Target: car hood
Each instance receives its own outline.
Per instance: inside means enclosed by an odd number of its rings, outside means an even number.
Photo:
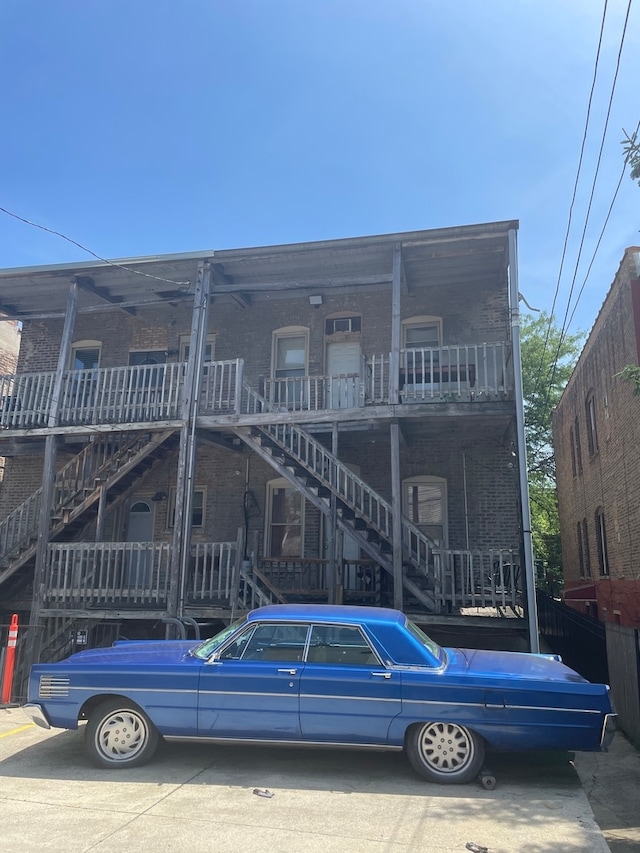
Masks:
[[[490,677],[529,679],[545,681],[565,681],[586,683],[587,680],[561,662],[556,656],[551,655],[467,649],[446,649],[448,660],[447,671]]]
[[[150,663],[176,663],[183,660],[190,649],[198,645],[192,641],[163,641],[146,640],[142,641],[119,641],[111,647],[105,648],[95,648],[73,654],[61,663],[81,666],[86,665],[91,666],[96,665]]]

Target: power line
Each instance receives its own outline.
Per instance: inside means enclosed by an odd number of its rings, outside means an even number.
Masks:
[[[562,277],[572,220],[572,216],[581,172],[589,125],[593,99],[597,77],[608,4],[608,0],[605,0],[604,4],[597,49],[592,80],[588,101],[583,134],[578,163],[569,210],[567,224],[561,258],[560,266],[547,328],[541,359],[534,386],[534,394],[538,391],[542,368],[546,355],[549,338]]]
[[[191,281],[176,281],[157,276],[134,269],[104,258],[78,242],[60,232],[29,220],[5,208],[0,206],[0,211],[13,218],[30,226],[34,227],[61,238],[81,249],[100,261],[114,267],[124,270],[133,274],[138,275],[162,282],[180,286],[188,287]]]
[[[575,264],[573,276],[555,356],[553,360],[551,375],[547,386],[544,404],[548,406],[560,356],[560,352],[570,324],[567,320],[581,256],[594,195],[607,132],[625,38],[632,0],[628,0],[627,9],[619,46],[614,76],[611,87],[611,91],[594,175],[577,258]],[[589,266],[587,277],[590,271],[611,213],[621,182],[622,176],[619,181],[607,214],[606,219]],[[586,283],[586,278],[572,312],[571,319],[575,312],[580,296]],[[541,359],[539,375],[542,369],[543,361]],[[627,157],[623,166],[626,168]],[[551,326],[551,317],[550,319],[549,330]]]

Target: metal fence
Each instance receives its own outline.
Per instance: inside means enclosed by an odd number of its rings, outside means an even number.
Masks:
[[[540,632],[553,652],[560,655],[565,663],[590,681],[598,683],[609,683],[609,674],[607,662],[607,651],[604,624],[594,618],[581,614],[562,602],[549,596],[541,590],[537,590],[538,613]]]

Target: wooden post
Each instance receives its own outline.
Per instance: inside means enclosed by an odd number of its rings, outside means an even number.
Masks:
[[[393,515],[392,522],[392,547],[394,590],[394,607],[399,610],[403,610],[403,571],[402,548],[402,502],[399,449],[399,423],[395,421],[390,424],[391,462],[392,510]]]
[[[106,507],[107,489],[104,483],[102,483],[99,489],[100,493],[99,498],[97,515],[95,541],[98,542],[102,542],[104,538],[104,524],[106,512]]]
[[[330,517],[324,516],[325,523],[328,523],[327,548],[328,554],[327,575],[326,580],[328,591],[328,604],[338,603],[336,600],[336,593],[337,569],[340,556],[338,552],[337,521],[337,499],[335,494],[331,492],[330,501]],[[332,425],[332,453],[336,458],[338,454],[338,425],[336,421]]]
[[[209,263],[200,263],[194,295],[189,354],[182,397],[180,441],[176,487],[175,515],[168,604],[167,610],[170,616],[176,617],[182,614],[191,543],[193,494],[196,450],[196,422],[198,411],[198,402],[208,325],[208,310],[210,295],[211,272]]]
[[[391,348],[389,366],[389,402],[393,405],[399,402],[400,345],[401,339],[400,307],[401,287],[401,268],[402,262],[401,245],[394,247],[393,258],[392,299],[391,334]]]
[[[33,584],[32,602],[29,623],[30,627],[27,648],[27,660],[29,666],[38,661],[42,642],[41,615],[44,593],[44,581],[50,530],[53,501],[53,492],[56,474],[57,442],[55,433],[51,433],[46,436],[43,466],[42,490]],[[57,425],[60,407],[64,374],[68,367],[77,307],[77,296],[78,284],[74,281],[70,286],[55,376],[50,403],[47,426],[51,429]]]

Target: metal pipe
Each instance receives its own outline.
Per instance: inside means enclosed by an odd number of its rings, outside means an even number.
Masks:
[[[531,521],[527,469],[521,353],[520,346],[519,307],[519,295],[517,261],[517,236],[514,228],[508,231],[509,247],[509,281],[515,402],[516,414],[516,443],[520,491],[525,583],[526,587],[527,609],[530,651],[536,653],[540,651],[538,624],[531,528]]]

